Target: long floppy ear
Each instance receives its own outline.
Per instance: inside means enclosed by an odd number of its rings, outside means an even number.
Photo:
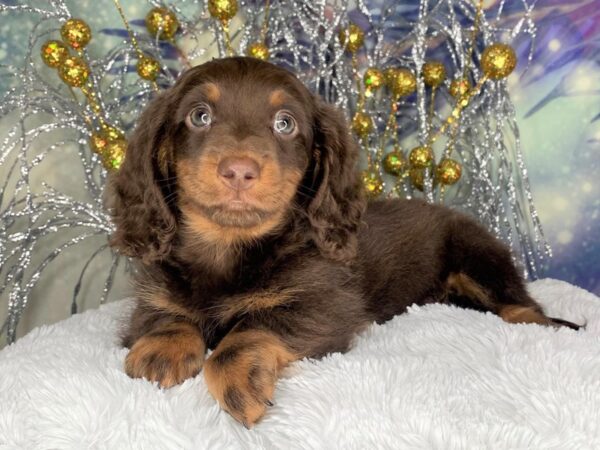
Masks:
[[[316,107],[314,130],[314,165],[313,169],[314,179],[313,188],[316,192],[307,209],[309,220],[312,226],[313,239],[323,255],[338,261],[349,262],[355,257],[357,249],[357,232],[366,203],[357,167],[358,149],[356,144],[349,132],[345,118],[340,111],[319,99],[315,99]]]
[[[165,200],[166,196],[172,197],[169,184],[168,160],[171,156],[171,143],[168,134],[168,122],[171,114],[170,101],[173,94],[168,91],[155,98],[145,109],[129,142],[125,160],[118,172],[112,174],[109,182],[108,205],[117,229],[111,237],[111,245],[125,255],[142,259],[146,264],[161,259],[170,252],[171,244],[177,230],[177,222],[174,211]]]

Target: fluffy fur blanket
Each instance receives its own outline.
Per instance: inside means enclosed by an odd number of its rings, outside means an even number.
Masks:
[[[534,325],[509,325],[492,315],[440,305],[418,307],[382,326],[374,326],[357,338],[355,348],[346,354],[334,354],[320,361],[303,360],[290,367],[276,389],[275,404],[263,421],[249,432],[220,410],[206,390],[202,374],[170,390],[162,390],[146,381],[129,379],[122,370],[126,350],[119,347],[116,334],[121,319],[131,311],[131,301],[126,300],[75,316],[56,325],[39,328],[0,352],[0,448],[37,449],[263,449],[410,448],[569,449],[600,448],[600,298],[563,282],[545,279],[529,286],[532,293],[553,315],[588,324],[586,330],[550,329]]]

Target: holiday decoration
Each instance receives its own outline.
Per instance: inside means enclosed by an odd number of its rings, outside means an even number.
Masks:
[[[61,28],[60,33],[64,41],[74,49],[79,50],[83,49],[88,44],[91,39],[91,32],[90,28],[86,22],[80,19],[68,19]]]
[[[432,87],[436,88],[440,86],[444,81],[446,77],[446,71],[445,67],[443,63],[439,61],[429,61],[424,64],[423,69],[423,78],[426,85]]]
[[[248,48],[247,55],[259,59],[264,60],[268,60],[270,53],[268,47],[262,42],[257,42],[250,44]]]
[[[49,67],[56,68],[62,65],[64,61],[69,55],[69,51],[65,45],[60,41],[55,40],[51,40],[43,44],[41,51],[42,60],[46,63]]]
[[[484,73],[487,77],[494,79],[499,79],[507,77],[515,69],[517,62],[515,51],[508,45],[499,43],[488,46],[483,53],[481,60],[481,66]]]
[[[153,36],[157,36],[161,39],[166,40],[172,40],[174,37],[179,27],[179,23],[174,13],[168,9],[163,7],[155,7],[149,11],[145,18],[145,22],[148,32]]]
[[[82,87],[86,82],[89,76],[89,68],[85,62],[80,58],[76,56],[69,56],[62,61],[58,67],[58,72],[62,80],[67,84],[73,87]]]
[[[143,54],[136,65],[136,70],[140,77],[146,80],[153,81],[156,79],[160,70],[160,63],[154,59]]]
[[[24,2],[0,4],[1,14],[24,13],[36,20],[23,65],[12,69],[15,88],[8,90],[0,105],[0,117],[18,117],[0,147],[0,167],[8,173],[0,197],[0,292],[8,301],[8,316],[1,329],[9,341],[15,340],[17,325],[28,302],[34,301],[31,293],[49,265],[65,250],[97,236],[104,241],[89,254],[73,290],[73,311],[77,311],[80,287],[87,282],[89,263],[100,254],[110,254],[100,301],[105,302],[123,258],[109,252],[107,239],[114,229],[101,199],[108,171],[117,171],[127,156],[127,137],[141,111],[155,94],[173,84],[180,73],[216,54],[221,57],[246,54],[291,69],[311,90],[344,111],[360,145],[364,188],[369,197],[421,197],[430,202],[446,203],[473,215],[508,244],[532,276],[549,253],[532,200],[521,151],[514,111],[506,90],[506,78],[518,63],[514,47],[517,36],[535,34],[530,5],[523,0],[511,4],[511,16],[487,20],[482,1],[441,0],[434,5],[425,0],[405,4],[384,0],[374,15],[365,4],[346,1],[238,2],[234,0],[209,0],[198,3],[176,0],[160,6],[155,2],[132,0],[141,16],[128,18],[119,0],[111,3],[123,21],[90,28],[86,17],[73,18],[67,0],[54,0],[49,3]],[[51,182],[34,188],[31,174],[40,164],[60,164],[63,147],[75,147],[80,164],[82,200]],[[49,235],[65,238],[48,254],[40,254],[39,242]],[[105,46],[88,45],[92,38]]]

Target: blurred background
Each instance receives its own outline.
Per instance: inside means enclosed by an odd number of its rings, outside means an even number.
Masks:
[[[517,111],[524,154],[532,186],[533,199],[538,210],[546,236],[553,250],[554,256],[543,272],[543,276],[562,279],[600,295],[600,13],[600,0],[538,0],[533,11],[538,30],[532,61],[528,68],[523,60],[509,79],[510,92]],[[19,326],[19,336],[39,324],[55,322],[68,316],[77,271],[67,269],[82,264],[79,254],[71,252],[61,256],[36,288],[35,295],[43,299],[28,307]],[[18,64],[27,47],[28,36],[33,24],[24,14],[19,20],[0,15],[0,64]],[[106,7],[100,7],[96,0],[72,0],[72,11],[75,16],[85,17],[94,31],[123,25],[111,1],[106,0]],[[78,156],[74,148],[66,147],[49,171],[36,173],[35,177],[52,185],[53,180],[73,179],[75,188],[78,174],[73,171]],[[104,276],[99,276],[97,282],[93,280],[82,287],[80,310],[95,306]],[[123,0],[125,14],[134,22],[142,20],[149,6],[145,1]],[[109,299],[121,298],[129,294],[127,278],[121,271]],[[106,51],[114,41],[109,35],[95,35],[92,50]],[[111,258],[99,257],[91,267],[91,273],[105,269]],[[499,8],[501,2],[492,0],[484,3],[487,10]],[[0,300],[0,316],[5,316],[7,299],[3,296]],[[0,122],[0,144],[10,124]],[[13,0],[0,0],[2,4],[15,5],[23,2]],[[9,88],[0,76],[0,93]],[[510,14],[511,0],[504,3],[505,14]],[[526,55],[529,47],[524,42],[519,57]],[[378,7],[378,1],[367,2],[374,9]],[[52,246],[52,238],[45,245]]]

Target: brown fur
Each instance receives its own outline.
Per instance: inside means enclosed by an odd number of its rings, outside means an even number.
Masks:
[[[241,332],[232,332],[225,337],[207,360],[204,368],[205,378],[209,390],[223,408],[247,427],[253,424],[263,416],[268,405],[272,404],[275,385],[279,373],[287,364],[299,358],[283,342],[277,335],[271,332],[253,330]]]
[[[142,376],[168,386],[200,370],[195,360],[191,366],[181,362],[204,353],[204,346],[216,349],[203,368],[209,390],[226,410],[248,426],[255,424],[272,398],[278,371],[289,362],[301,357],[320,357],[330,352],[347,351],[356,333],[374,321],[383,322],[405,311],[410,304],[440,301],[496,313],[509,322],[532,322],[575,327],[572,323],[545,317],[540,306],[526,293],[524,280],[512,262],[509,250],[469,217],[443,207],[414,200],[375,201],[367,209],[356,164],[358,152],[342,114],[313,95],[291,74],[266,62],[245,58],[229,58],[210,62],[187,71],[176,84],[147,106],[132,137],[124,164],[111,181],[112,214],[117,227],[111,243],[122,252],[138,259],[138,304],[122,342],[132,348],[126,366],[132,376]],[[260,171],[247,188],[232,187],[217,170],[224,158],[252,159]],[[194,126],[185,117],[201,102],[213,117],[209,126]],[[292,116],[297,127],[284,135],[275,131],[273,121],[280,110]],[[170,325],[178,328],[178,335],[161,339],[151,334]],[[158,368],[151,364],[153,355],[160,355]]]

